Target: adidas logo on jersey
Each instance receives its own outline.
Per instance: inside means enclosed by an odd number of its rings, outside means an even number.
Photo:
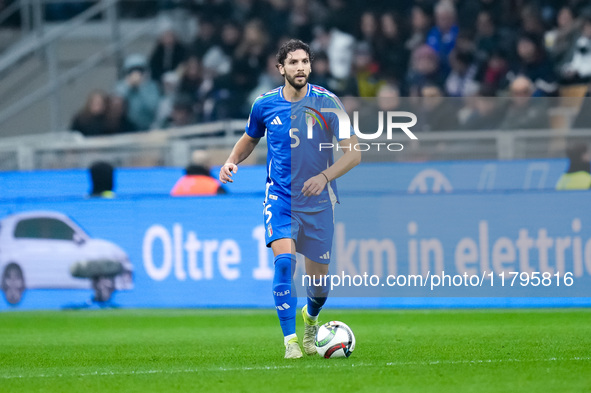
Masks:
[[[330,259],[329,252],[327,252],[319,257],[320,259],[324,259],[326,260]]]
[[[276,116],[271,123],[271,124],[276,125],[282,125],[282,123],[279,117],[280,116]]]

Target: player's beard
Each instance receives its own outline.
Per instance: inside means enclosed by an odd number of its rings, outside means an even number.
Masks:
[[[289,77],[291,76],[286,75],[286,79],[287,81],[294,89],[299,90],[303,88],[307,84],[308,80],[308,76],[300,76],[303,77],[303,82],[300,82],[302,83],[296,81],[297,76]]]

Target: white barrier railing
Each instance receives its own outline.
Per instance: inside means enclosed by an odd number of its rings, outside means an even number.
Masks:
[[[192,150],[205,149],[211,152],[214,163],[223,161],[244,130],[246,120],[230,120],[191,126],[182,128],[87,138],[76,132],[49,133],[41,135],[0,139],[0,171],[86,167],[97,159],[107,160],[118,166],[130,167],[139,166],[184,166],[189,162]],[[591,143],[591,130],[566,130],[489,131],[474,131],[417,133],[419,141],[411,141],[402,134],[389,141],[404,144],[404,150],[397,152],[377,151],[373,149],[363,154],[363,161],[425,161],[430,160],[513,159],[563,157],[565,147],[569,140],[578,139]],[[265,163],[264,140],[257,149],[253,162]]]

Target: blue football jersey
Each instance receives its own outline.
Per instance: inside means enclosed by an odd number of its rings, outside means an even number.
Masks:
[[[294,103],[285,100],[282,87],[276,88],[257,98],[253,104],[246,128],[246,133],[253,138],[260,138],[266,135],[268,148],[267,159],[267,179],[265,201],[279,199],[290,201],[292,210],[313,212],[328,208],[338,201],[336,182],[331,181],[319,196],[305,197],[302,193],[303,183],[327,168],[334,163],[333,150],[328,145],[339,139],[339,124],[337,115],[330,112],[323,112],[321,108],[334,108],[344,110],[341,102],[334,94],[319,86],[308,84],[306,97]],[[350,129],[347,135],[347,139],[351,134]]]

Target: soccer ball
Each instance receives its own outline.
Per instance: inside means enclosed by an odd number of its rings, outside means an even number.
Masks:
[[[315,343],[316,349],[319,355],[325,358],[349,357],[355,348],[355,337],[352,331],[345,323],[338,321],[331,321],[319,327],[316,337]]]

